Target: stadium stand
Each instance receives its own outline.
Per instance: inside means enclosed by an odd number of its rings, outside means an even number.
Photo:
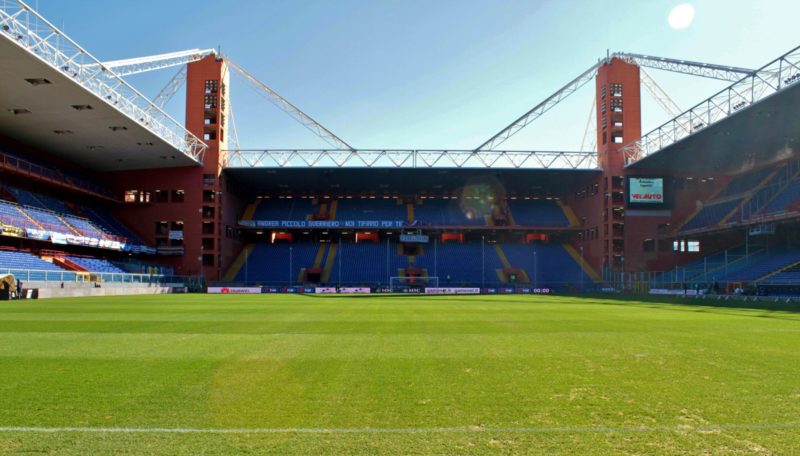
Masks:
[[[139,237],[110,214],[85,206],[79,206],[80,212],[84,214],[97,226],[102,227],[104,231],[116,234],[125,238],[130,242],[137,244],[144,244]]]
[[[565,283],[575,287],[582,283],[587,284],[593,283],[591,279],[581,267],[569,254],[562,245],[548,244],[503,244],[502,249],[511,265],[525,270],[532,284],[541,287],[563,287]]]
[[[290,198],[291,199],[277,198],[262,199],[256,210],[253,219],[258,220],[305,220],[308,215],[315,212],[310,199]]]
[[[756,187],[766,178],[772,173],[774,172],[774,168],[767,167],[762,169],[738,175],[733,178],[717,196],[717,199],[721,199],[736,195],[740,195],[751,190]]]
[[[338,202],[335,217],[338,220],[368,220],[391,221],[407,221],[407,210],[405,205],[398,204],[397,199],[340,199]]]
[[[540,199],[536,200],[532,199],[530,200],[517,199],[508,201],[508,205],[516,225],[523,226],[553,226],[558,227],[569,226],[569,222],[563,211],[555,200]]]
[[[716,226],[742,202],[742,198],[738,198],[720,202],[707,204],[681,228],[681,231],[688,231],[702,228],[706,228]]]
[[[347,285],[387,284],[390,276],[398,276],[397,268],[400,263],[396,248],[392,249],[391,245],[388,250],[389,268],[387,272],[387,243],[358,242],[360,243],[344,242],[338,245],[332,264],[329,283],[341,283]]]
[[[796,263],[800,262],[800,249],[778,249],[773,253],[762,256],[756,259],[751,259],[747,267],[720,277],[719,280],[734,282],[740,281],[745,282],[756,281],[772,273],[780,270]]]
[[[782,212],[787,210],[789,206],[800,198],[800,180],[795,180],[791,182],[770,201],[758,214],[772,214],[778,212]]]
[[[45,280],[50,272],[59,273],[65,272],[63,269],[30,253],[20,251],[0,249],[0,272],[10,272],[16,275],[18,271],[26,271],[25,275],[19,275],[27,280]]]
[[[90,177],[74,173],[66,173],[57,167],[38,159],[20,153],[7,144],[1,144],[0,149],[0,168],[16,173],[23,174],[31,180],[40,179],[53,183],[59,183],[63,186],[82,191],[109,199],[114,199],[114,195],[110,190],[95,182]]]
[[[114,264],[106,260],[102,259],[76,256],[68,256],[65,258],[78,265],[87,271],[91,272],[106,273],[123,273],[125,272]]]
[[[27,228],[38,229],[39,227],[32,219],[20,211],[19,207],[15,204],[0,200],[0,221],[6,224],[20,228],[26,229]]]
[[[1,188],[16,200],[16,204],[8,201],[0,201],[0,221],[20,228],[41,229],[72,235],[79,235],[102,239],[110,239],[128,242],[135,245],[143,245],[139,238],[110,215],[102,213],[83,205],[73,205],[54,197],[6,185]],[[89,218],[79,216],[88,214]]]
[[[61,268],[30,253],[26,252],[10,250],[0,250],[0,269],[26,269],[48,271],[62,271]]]
[[[299,243],[293,244],[281,242],[272,244],[258,244],[251,253],[245,266],[239,270],[235,280],[241,281],[256,282],[266,284],[285,284],[297,282],[301,269],[309,267],[314,261],[319,245],[312,243]],[[291,271],[290,268],[290,256],[291,258]]]
[[[482,247],[479,242],[467,242],[462,244],[455,242],[439,243],[435,248],[431,245],[425,246],[425,253],[414,257],[414,267],[425,269],[428,276],[438,276],[440,285],[445,286],[457,286],[466,285],[477,286],[484,283],[495,285],[499,283],[495,270],[503,266],[492,245],[488,243]],[[482,256],[485,261],[485,266],[482,265]]]
[[[473,208],[463,200],[449,199],[451,200],[427,198],[419,201],[413,208],[414,214],[414,218],[426,225],[441,226],[477,226],[486,224],[484,216],[488,214],[481,213]]]
[[[794,265],[767,278],[764,282],[765,284],[774,285],[778,284],[783,285],[800,285],[800,265]]]
[[[321,243],[301,242],[292,244],[280,242],[272,244],[256,244],[249,256],[246,265],[238,270],[235,281],[268,284],[289,284],[289,259],[291,247],[291,283],[305,282],[302,270],[311,268],[316,260],[320,269],[325,268],[321,283],[351,286],[368,286],[387,285],[391,277],[401,277],[413,270],[418,277],[437,277],[440,286],[501,286],[508,281],[499,271],[509,268],[520,273],[516,283],[549,287],[577,286],[592,283],[592,279],[562,245],[550,244],[535,245],[514,243],[501,245],[498,253],[494,243],[467,242],[462,244],[455,242],[428,244],[420,248],[416,255],[403,255],[398,244],[393,242],[365,242]]]

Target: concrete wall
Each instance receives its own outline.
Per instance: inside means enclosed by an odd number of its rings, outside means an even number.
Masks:
[[[101,288],[95,288],[90,284],[66,283],[62,289],[59,283],[49,282],[24,282],[22,286],[26,289],[39,289],[39,299],[66,297],[116,296],[161,294],[171,293],[172,289],[170,286],[156,286],[121,284],[103,284]]]

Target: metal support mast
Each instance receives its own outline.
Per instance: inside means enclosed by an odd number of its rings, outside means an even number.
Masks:
[[[172,78],[156,97],[156,104],[160,107],[166,104],[183,84],[186,78],[185,65],[202,59],[209,55],[216,55],[216,51],[212,49],[194,49],[184,51],[127,59],[105,62],[93,65],[110,70],[110,73],[118,77],[160,70],[176,66],[182,66],[181,70]],[[354,151],[353,147],[331,132],[240,66],[226,57],[225,62],[272,103],[306,128],[335,148]]]
[[[185,65],[200,60],[209,55],[216,54],[215,50],[211,49],[193,49],[189,50],[176,52],[143,57],[103,62],[102,65],[118,76],[126,76],[159,70],[177,66]]]
[[[183,85],[186,80],[187,74],[185,66],[181,66],[179,70],[168,82],[157,95],[153,100],[153,104],[163,109]]]
[[[597,70],[604,61],[600,61],[590,67],[563,87],[517,119],[511,124],[472,151],[476,153],[482,150],[493,150],[519,131],[537,119],[594,78]]]
[[[611,55],[611,58],[616,58],[640,67],[644,67],[708,78],[735,82],[749,75],[753,74],[754,70],[750,69],[737,67],[683,60],[660,57],[631,53],[618,52]]]
[[[272,103],[319,137],[338,149],[344,149],[352,151],[355,149],[302,111],[269,87],[256,78],[230,59],[226,58],[226,63],[235,70],[247,81],[252,85]]]
[[[640,67],[652,68],[696,76],[731,81],[738,81],[753,74],[751,69],[713,64],[628,53],[617,52],[603,59],[583,72],[576,78],[550,96],[495,135],[475,149],[476,153],[482,150],[493,150],[512,136],[540,117],[592,79],[601,65],[615,58]]]
[[[677,104],[644,68],[640,68],[640,83],[651,95],[655,100],[671,117],[675,117],[683,111]]]

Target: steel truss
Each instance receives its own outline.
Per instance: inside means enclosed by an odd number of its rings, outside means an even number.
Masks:
[[[800,82],[800,45],[726,88],[638,139],[626,145],[621,149],[625,156],[627,164],[631,164],[730,116],[735,113],[783,90],[793,84]]]
[[[234,168],[403,168],[476,168],[554,169],[589,170],[598,169],[596,152],[522,151],[484,151],[460,150],[353,150],[345,149],[323,150],[285,150],[227,150],[225,167]]]
[[[574,79],[478,147],[474,150],[493,150],[512,136],[540,117],[594,78],[599,67],[615,58],[642,67],[658,69],[701,77],[731,81],[736,81],[754,72],[750,69],[659,57],[617,52],[609,55],[590,67]],[[657,90],[652,85],[645,88]]]
[[[102,65],[111,70],[119,76],[125,76],[159,70],[177,66],[182,66],[200,60],[209,55],[215,54],[214,49],[193,49],[189,50],[157,55],[127,59],[103,62]]]
[[[21,0],[0,0],[0,35],[15,43],[62,74],[72,79],[126,116],[183,153],[200,163],[207,146],[178,122],[166,113],[72,40],[56,27]]]
[[[630,53],[617,52],[611,55],[611,58],[616,58],[641,67],[645,67],[690,75],[729,81],[737,81],[746,76],[752,74],[754,70],[745,68],[690,61]]]
[[[485,150],[493,150],[512,136],[540,117],[587,83],[592,80],[603,61],[600,61],[590,67],[574,79],[540,103],[517,119],[507,127],[476,148],[474,152]]]
[[[353,152],[354,148],[298,108],[237,64],[231,60],[226,58],[226,63],[255,88],[257,92],[263,95],[269,101],[304,127],[329,144],[337,148],[346,149]]]

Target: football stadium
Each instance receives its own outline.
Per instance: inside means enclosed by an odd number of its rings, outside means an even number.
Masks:
[[[466,147],[430,149],[409,132],[412,147],[358,148],[331,130],[357,131],[359,102],[380,113],[381,98],[336,106],[336,115],[305,111],[290,97],[319,75],[288,70],[280,93],[269,83],[282,66],[263,71],[244,51],[206,40],[191,44],[155,27],[164,40],[144,40],[111,56],[97,57],[35,3],[0,0],[0,454],[800,454],[800,93],[800,45],[792,43],[748,66],[735,61],[738,49],[719,50],[720,62],[609,49],[588,60],[564,59],[530,67],[548,78],[541,98],[518,94],[528,107],[505,118],[504,125]],[[274,116],[321,145],[270,143],[269,119],[244,105],[265,101]],[[690,26],[695,9],[684,3],[670,13],[671,34]],[[527,136],[527,132],[578,100],[584,107]],[[360,89],[329,84],[304,100]],[[509,80],[497,72],[479,90],[490,94]],[[87,37],[98,24],[89,17],[69,28]],[[345,80],[361,70],[342,63],[330,72]],[[539,147],[537,140],[563,139],[563,150]]]

